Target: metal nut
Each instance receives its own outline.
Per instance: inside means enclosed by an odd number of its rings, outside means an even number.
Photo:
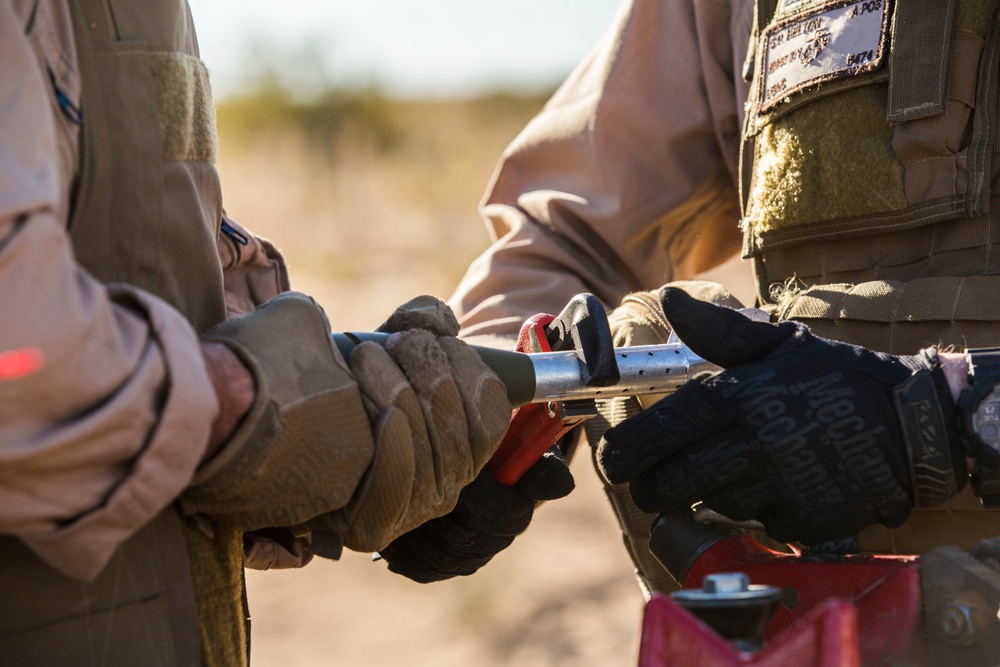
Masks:
[[[946,641],[954,646],[967,646],[974,642],[976,630],[971,609],[963,603],[952,601],[946,604],[942,612],[940,627]]]

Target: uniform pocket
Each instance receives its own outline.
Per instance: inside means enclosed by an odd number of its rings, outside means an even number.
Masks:
[[[899,25],[898,7],[890,52],[880,58],[877,49],[868,48],[862,56],[833,52],[838,59],[867,59],[871,50],[875,70],[832,70],[830,81],[799,77],[807,86],[780,99],[766,94],[768,60],[780,52],[766,52],[757,67],[756,101],[747,117],[745,132],[745,159],[747,256],[757,256],[769,249],[821,239],[826,240],[914,227],[986,211],[989,192],[989,154],[994,132],[989,116],[995,104],[996,32],[992,11],[969,10],[968,3],[959,2],[954,21],[938,32],[935,47],[944,55],[934,60],[949,63],[937,73],[934,85],[920,83],[921,68],[902,66],[892,58],[904,58],[921,44],[920,27],[944,16],[946,2],[930,7],[916,24]],[[767,27],[757,48],[764,51],[765,40],[831,11],[810,15]],[[835,3],[837,16],[846,17],[868,3]],[[863,32],[849,43],[876,44],[874,33]],[[918,103],[926,97],[941,98],[936,102]],[[903,93],[909,88],[920,90],[910,95]]]
[[[973,110],[976,105],[977,80],[985,40],[977,35],[961,31],[955,35],[952,52],[952,63],[945,113],[924,118],[894,124],[892,143],[893,150],[903,168],[905,197],[910,205],[962,194],[968,191],[969,169],[967,157],[972,131],[971,123]]]
[[[751,101],[744,127],[745,203],[744,223],[753,237],[823,221],[847,219],[905,207],[902,169],[892,151],[892,129],[886,121],[890,18],[889,4],[880,0],[865,2],[810,2],[782,3],[777,16],[762,30],[756,46],[756,64]],[[861,195],[878,191],[878,197]]]

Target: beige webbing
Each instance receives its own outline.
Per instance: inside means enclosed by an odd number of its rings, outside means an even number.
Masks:
[[[656,515],[644,512],[636,506],[630,495],[628,484],[611,485],[600,475],[605,492],[622,532],[623,543],[635,567],[635,574],[644,596],[648,599],[653,592],[666,593],[679,589],[679,585],[649,549],[650,528]],[[599,415],[585,422],[584,427],[593,453],[605,431],[629,417],[640,412],[642,408],[634,397],[596,401]]]

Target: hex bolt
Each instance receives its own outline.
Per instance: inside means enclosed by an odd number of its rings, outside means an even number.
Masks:
[[[940,627],[946,641],[954,646],[967,646],[975,642],[976,630],[972,615],[972,610],[966,605],[956,601],[952,601],[946,604],[942,612]]]
[[[746,574],[739,572],[731,573],[718,573],[707,575],[703,580],[703,591],[707,594],[716,594],[720,595],[731,593],[748,592],[750,580]]]
[[[753,652],[762,648],[764,631],[782,598],[782,589],[765,585],[751,585],[747,574],[741,572],[712,573],[704,577],[702,589],[687,589],[671,593],[671,598],[721,635],[740,651]]]

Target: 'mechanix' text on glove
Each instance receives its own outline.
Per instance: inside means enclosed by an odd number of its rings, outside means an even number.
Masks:
[[[696,377],[675,393],[605,434],[598,456],[603,474],[613,483],[629,482],[634,501],[646,511],[662,512],[690,507],[696,500],[734,520],[760,520],[774,539],[811,545],[856,535],[862,528],[879,523],[895,528],[906,519],[912,508],[941,504],[963,487],[967,479],[965,459],[955,431],[952,397],[933,349],[910,356],[894,356],[816,337],[803,325],[787,321],[776,325],[751,321],[734,310],[700,302],[679,290],[666,290],[663,303],[666,316],[679,335],[696,353],[728,370]]]

